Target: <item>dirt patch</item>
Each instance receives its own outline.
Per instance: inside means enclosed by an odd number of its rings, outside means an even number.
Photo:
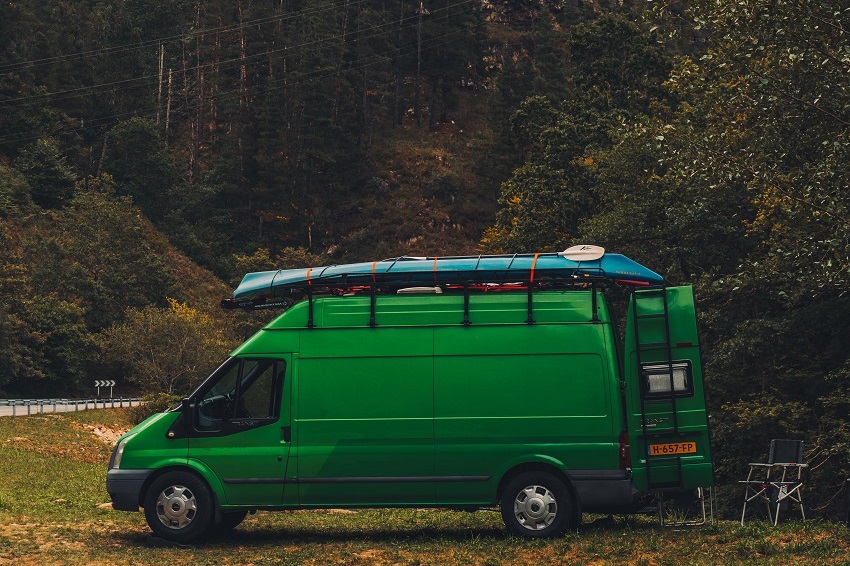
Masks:
[[[91,433],[106,444],[111,446],[129,429],[122,427],[111,427],[106,425],[83,423],[74,423],[75,427],[80,430],[86,431]]]

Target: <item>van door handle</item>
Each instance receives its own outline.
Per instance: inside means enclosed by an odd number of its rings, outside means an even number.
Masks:
[[[285,442],[290,442],[291,440],[291,427],[287,426],[283,426],[285,427],[281,427],[281,432],[282,440]]]

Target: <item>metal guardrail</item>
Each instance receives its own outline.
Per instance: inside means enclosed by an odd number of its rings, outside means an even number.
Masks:
[[[0,399],[0,416],[20,416],[38,414],[64,412],[76,412],[81,410],[113,408],[139,406],[142,402],[140,398],[91,398],[87,399]]]

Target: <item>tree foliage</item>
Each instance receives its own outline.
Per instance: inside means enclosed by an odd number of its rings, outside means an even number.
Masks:
[[[60,208],[70,200],[73,194],[76,178],[72,169],[68,166],[57,141],[49,138],[43,138],[38,140],[32,145],[22,150],[16,161],[16,167],[25,177],[30,187],[31,199],[42,208],[51,209]]]
[[[214,363],[221,361],[237,342],[218,321],[210,316],[170,298],[168,308],[147,307],[128,309],[124,320],[103,331],[99,339],[103,360],[126,367],[126,377],[145,391],[172,394],[189,391],[214,369]]]

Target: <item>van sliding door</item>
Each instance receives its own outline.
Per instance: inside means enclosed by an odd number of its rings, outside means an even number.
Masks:
[[[315,329],[302,332],[298,374],[298,400],[295,416],[299,494],[301,506],[415,504],[434,503],[433,394],[433,330],[425,328],[377,328],[373,329]]]

